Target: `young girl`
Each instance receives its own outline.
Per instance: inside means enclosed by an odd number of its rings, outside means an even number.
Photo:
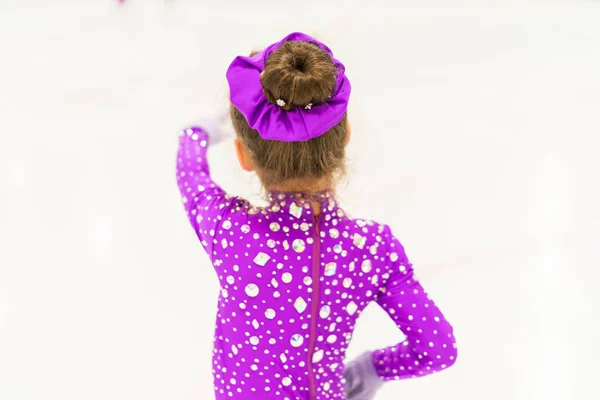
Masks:
[[[235,146],[240,166],[247,171],[255,171],[268,193],[268,207],[257,207],[242,198],[229,195],[210,178],[206,155],[208,144],[217,132],[208,132],[198,126],[187,129],[181,134],[177,162],[177,181],[190,222],[213,264],[221,285],[212,358],[216,399],[273,400],[371,399],[384,382],[425,376],[448,368],[455,362],[457,353],[453,329],[413,275],[413,269],[402,246],[388,226],[364,219],[351,219],[337,202],[334,191],[335,178],[344,171],[345,148],[350,138],[350,128],[346,114],[351,88],[343,65],[324,44],[302,33],[293,33],[251,57],[235,57],[227,73],[230,90],[232,123],[236,133]],[[345,355],[357,318],[370,302],[377,302],[406,335],[406,341],[364,354],[345,366]]]

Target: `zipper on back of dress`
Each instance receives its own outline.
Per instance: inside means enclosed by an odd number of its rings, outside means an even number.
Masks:
[[[316,400],[316,383],[312,359],[316,344],[317,334],[317,330],[319,295],[320,290],[319,287],[321,254],[320,253],[320,226],[321,214],[313,215],[314,235],[313,240],[312,271],[313,289],[311,307],[312,305],[311,318],[312,316],[309,337],[308,365],[309,383],[309,400]]]

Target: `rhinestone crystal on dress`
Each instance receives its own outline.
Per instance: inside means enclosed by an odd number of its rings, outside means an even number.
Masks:
[[[367,259],[366,259],[362,262],[361,267],[362,271],[365,273],[369,273],[372,269],[372,264],[371,260]]]
[[[246,294],[250,297],[255,297],[258,295],[259,291],[259,289],[257,285],[252,283],[246,286],[245,289]]]
[[[324,355],[324,351],[322,350],[318,350],[313,353],[312,361],[313,363],[317,363],[322,360]]]
[[[361,235],[357,233],[355,233],[353,237],[353,244],[360,249],[362,249],[364,246],[366,242],[366,238]]]
[[[297,218],[299,218],[302,216],[303,210],[301,206],[296,205],[296,203],[292,203],[290,206],[290,210],[289,211],[291,215]]]
[[[270,256],[260,251],[254,259],[254,263],[255,263],[260,266],[265,266],[265,265],[268,261],[270,258]]]
[[[302,346],[304,339],[302,335],[298,334],[294,334],[291,338],[290,341],[291,345],[296,348]]]
[[[306,310],[307,304],[305,300],[301,297],[298,297],[295,302],[294,304],[294,308],[300,313],[302,313]]]
[[[299,253],[301,253],[305,250],[306,246],[304,240],[300,239],[295,239],[292,244],[292,246],[295,251]]]
[[[346,307],[346,312],[347,310],[348,314],[352,315],[356,312],[358,307],[357,306],[353,301],[350,301]]]
[[[289,283],[291,282],[293,277],[291,273],[287,272],[283,274],[281,278],[284,283]]]
[[[324,271],[325,276],[331,276],[335,274],[337,265],[335,262],[331,262],[327,264],[326,263],[325,269],[325,273]]]

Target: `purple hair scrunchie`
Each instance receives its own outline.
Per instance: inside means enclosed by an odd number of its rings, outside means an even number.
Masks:
[[[351,89],[350,83],[345,74],[345,66],[338,60],[334,58],[331,50],[324,44],[312,37],[302,33],[296,32],[290,34],[280,41],[269,46],[260,52],[251,57],[241,56],[236,57],[230,65],[226,74],[230,90],[230,100],[245,118],[251,128],[256,130],[263,139],[288,142],[305,141],[322,135],[335,126],[342,120],[347,110]],[[260,75],[270,54],[287,41],[305,41],[315,44],[328,53],[337,69],[336,83],[331,97],[324,103],[305,108],[300,107],[287,111],[275,104],[270,103],[265,97],[260,79]]]

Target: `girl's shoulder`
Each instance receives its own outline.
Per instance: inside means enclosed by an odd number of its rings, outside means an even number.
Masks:
[[[346,219],[340,220],[336,229],[339,233],[341,237],[345,237],[351,240],[354,247],[358,250],[368,251],[371,255],[394,254],[398,254],[404,256],[404,248],[399,240],[394,234],[390,225],[370,219],[360,218],[356,218],[346,215]]]

